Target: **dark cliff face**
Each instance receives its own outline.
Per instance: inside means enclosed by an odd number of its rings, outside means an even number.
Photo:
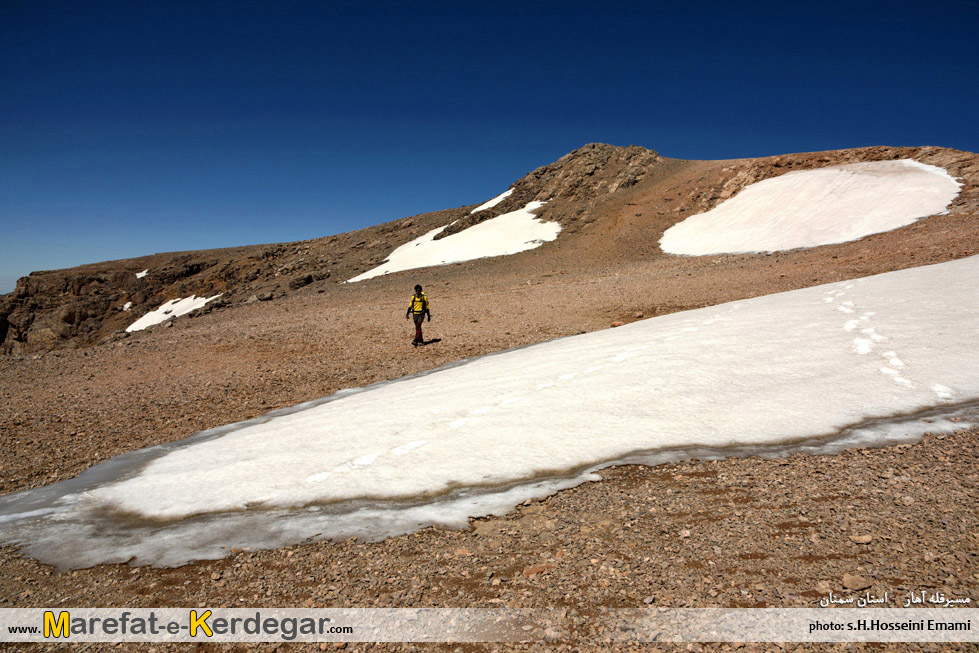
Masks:
[[[144,269],[130,262],[119,262],[64,270],[35,272],[18,280],[15,291],[0,300],[0,341],[6,353],[23,353],[27,351],[88,344],[106,328],[113,330],[127,326],[133,313],[122,309],[126,304],[142,306],[160,298],[162,288],[180,286],[180,281],[198,275],[208,268],[208,262],[195,260],[193,255],[185,255],[186,261],[177,260],[159,270],[154,278],[137,278],[136,274]],[[214,290],[216,284],[213,278],[204,283],[194,285],[202,293]],[[160,290],[153,287],[152,282],[158,284]]]

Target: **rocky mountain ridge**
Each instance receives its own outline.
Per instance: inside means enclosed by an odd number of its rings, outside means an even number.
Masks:
[[[529,201],[548,201],[537,213],[540,219],[559,222],[563,228],[559,239],[525,255],[546,257],[566,246],[575,250],[577,257],[600,257],[605,249],[636,260],[655,255],[661,231],[690,215],[708,210],[750,184],[791,171],[857,162],[908,158],[943,167],[964,184],[949,212],[974,214],[979,206],[979,157],[972,153],[936,147],[875,147],[724,161],[700,162],[666,158],[647,148],[589,144],[529,173],[512,184],[513,193],[492,209],[471,213],[476,204],[396,220],[357,231],[300,242],[161,254],[34,273],[20,279],[14,292],[0,297],[0,351],[16,355],[45,350],[83,347],[127,337],[124,327],[169,300],[193,295],[221,297],[182,319],[259,301],[271,301],[292,293],[325,292],[350,278],[381,263],[393,249],[433,229],[448,225],[444,236],[526,205]],[[586,232],[591,237],[584,247],[573,245]],[[640,223],[623,232],[623,223]],[[963,256],[970,251],[971,244],[963,244]],[[383,278],[363,283],[384,283]],[[171,321],[150,330],[166,327]]]

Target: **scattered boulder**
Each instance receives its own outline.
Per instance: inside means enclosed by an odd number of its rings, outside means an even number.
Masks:
[[[872,586],[872,581],[860,576],[851,574],[844,574],[843,579],[843,587],[849,590],[856,591],[864,590]]]
[[[522,575],[526,578],[530,578],[554,568],[556,565],[549,563],[540,563],[542,564],[528,565],[522,571]]]
[[[289,288],[295,290],[306,286],[313,283],[314,279],[312,275],[308,274],[300,276],[293,279],[289,282]]]

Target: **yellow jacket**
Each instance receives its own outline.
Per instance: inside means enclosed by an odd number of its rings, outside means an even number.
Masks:
[[[417,314],[423,313],[429,310],[429,306],[427,296],[422,292],[420,297],[413,294],[410,299],[410,304],[407,312]]]

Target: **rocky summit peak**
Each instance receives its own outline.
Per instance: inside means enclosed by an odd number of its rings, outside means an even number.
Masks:
[[[513,192],[504,200],[490,210],[480,211],[454,223],[444,230],[437,238],[443,238],[466,229],[478,223],[521,208],[533,201],[545,201],[562,200],[579,205],[633,186],[646,177],[662,159],[655,151],[633,145],[624,147],[601,143],[589,143],[561,157],[554,162],[533,170],[512,185]],[[548,209],[550,220],[564,222],[565,216]]]
[[[588,199],[599,194],[610,193],[634,185],[648,173],[652,165],[661,159],[657,152],[638,146],[621,147],[603,143],[589,143],[563,156],[555,162],[536,169],[514,184],[515,195],[523,188],[536,190],[538,195],[531,199],[543,200],[564,197],[573,197],[577,199]]]

